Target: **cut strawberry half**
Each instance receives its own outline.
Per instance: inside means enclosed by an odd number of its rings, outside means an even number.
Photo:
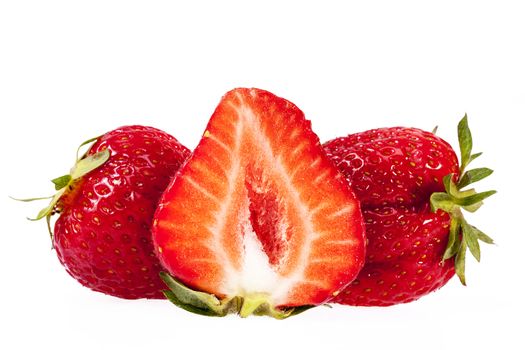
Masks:
[[[159,259],[176,280],[167,275],[162,276],[172,290],[165,294],[176,304],[194,312],[215,315],[238,312],[243,316],[251,314],[266,314],[276,317],[286,317],[293,307],[323,304],[353,280],[363,265],[365,248],[364,227],[358,202],[354,194],[325,154],[303,113],[292,103],[263,90],[239,88],[231,91],[224,96],[211,118],[203,137],[192,156],[165,192],[155,215],[153,237]]]

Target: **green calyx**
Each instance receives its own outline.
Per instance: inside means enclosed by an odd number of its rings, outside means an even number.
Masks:
[[[184,285],[166,272],[161,272],[160,276],[169,289],[164,291],[164,295],[175,305],[187,311],[200,315],[216,317],[223,317],[229,314],[237,314],[244,318],[251,315],[262,316],[269,316],[278,319],[284,319],[307,310],[314,306],[304,306],[283,310],[275,308],[269,301],[267,295],[262,293],[255,293],[243,296],[228,297],[224,299],[220,300],[214,295],[194,290]]]
[[[74,182],[93,170],[105,163],[110,158],[110,153],[107,149],[91,155],[84,154],[82,157],[79,157],[79,152],[82,147],[97,140],[100,137],[95,137],[84,142],[78,147],[75,164],[68,174],[56,178],[50,181],[54,184],[56,192],[54,195],[47,197],[42,197],[23,199],[12,198],[18,201],[29,202],[47,199],[52,199],[45,208],[41,209],[35,218],[27,218],[32,221],[36,221],[45,217],[48,225],[48,229],[52,238],[52,231],[50,225],[50,218],[55,212],[57,203],[68,189],[72,188]]]
[[[467,248],[479,263],[481,257],[479,241],[490,244],[495,243],[490,237],[466,221],[463,214],[463,210],[472,213],[476,212],[483,204],[483,200],[497,193],[493,190],[478,193],[473,189],[464,188],[487,177],[493,173],[492,169],[484,168],[477,168],[470,170],[466,170],[467,166],[475,159],[479,157],[481,153],[472,154],[472,138],[466,114],[458,124],[458,137],[461,155],[461,162],[459,178],[455,183],[453,173],[443,177],[445,192],[432,193],[430,200],[432,211],[442,210],[448,213],[451,217],[449,237],[443,260],[455,257],[455,270],[462,284],[466,286],[465,273],[465,260]]]

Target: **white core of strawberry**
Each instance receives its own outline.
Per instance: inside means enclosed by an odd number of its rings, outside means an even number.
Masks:
[[[238,295],[242,295],[259,292],[271,294],[279,284],[280,278],[270,264],[268,255],[264,252],[262,244],[257,237],[248,219],[243,226],[243,244],[244,252],[242,269],[238,277]]]
[[[264,294],[268,296],[268,301],[276,305],[283,303],[295,284],[304,279],[304,273],[307,265],[311,244],[315,236],[308,207],[302,202],[289,174],[297,173],[297,169],[286,169],[281,160],[281,156],[274,153],[268,140],[261,129],[256,117],[250,108],[243,106],[237,109],[238,121],[236,125],[236,140],[239,144],[243,134],[250,134],[261,148],[262,154],[255,163],[264,164],[264,159],[273,164],[272,175],[280,179],[285,190],[280,196],[286,196],[288,201],[298,210],[307,228],[307,233],[301,254],[301,262],[291,274],[283,276],[278,273],[279,263],[286,259],[287,252],[285,251],[282,260],[276,264],[272,265],[250,221],[249,199],[247,198],[239,217],[240,226],[237,233],[243,237],[243,244],[242,267],[240,271],[235,270],[230,263],[225,261],[226,278],[223,282],[223,293],[230,296],[246,296],[256,294]],[[235,186],[245,174],[246,168],[237,161],[233,166],[230,172],[227,200],[223,203],[222,212],[228,212],[230,203]],[[285,236],[288,225],[281,223],[278,227],[277,235]],[[298,143],[297,152],[305,145]],[[292,132],[292,136],[297,137],[299,131]],[[215,245],[216,252],[221,250],[219,245]],[[216,237],[220,237],[220,231],[216,231]],[[240,152],[236,148],[233,153]],[[255,186],[263,185],[255,182]],[[240,153],[236,156],[240,159]]]
[[[298,266],[295,272],[287,276],[283,276],[278,273],[279,263],[272,265],[268,255],[264,250],[262,243],[259,239],[250,221],[250,217],[249,200],[240,214],[240,226],[236,234],[241,235],[243,244],[242,261],[240,270],[236,270],[230,267],[223,282],[223,289],[226,295],[247,297],[253,295],[267,295],[269,303],[276,305],[283,303],[293,286],[304,278],[304,270],[307,263],[308,252],[305,250],[303,253],[304,258],[302,264]],[[279,231],[284,235],[287,226],[283,224],[279,226]],[[286,259],[286,252],[283,259]]]

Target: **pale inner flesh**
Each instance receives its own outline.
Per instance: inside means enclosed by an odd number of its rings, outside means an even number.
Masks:
[[[233,163],[225,173],[229,174],[227,195],[217,215],[217,224],[209,229],[213,233],[214,249],[224,263],[226,271],[222,289],[226,295],[245,295],[253,293],[269,293],[276,303],[286,297],[286,293],[298,280],[302,280],[307,261],[311,243],[317,237],[312,227],[309,210],[302,202],[289,174],[298,174],[301,170],[287,168],[280,158],[288,156],[273,149],[259,124],[258,119],[248,107],[232,106],[237,114],[235,147],[232,151]],[[241,267],[234,266],[228,256],[220,251],[224,243],[222,239],[232,234],[231,230],[241,237]],[[300,247],[300,251],[290,254],[293,249],[290,244]],[[231,227],[230,223],[237,223],[237,227]],[[213,134],[207,136],[213,139]],[[298,148],[303,147],[299,142]]]

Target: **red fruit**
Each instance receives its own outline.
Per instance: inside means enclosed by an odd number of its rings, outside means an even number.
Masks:
[[[159,277],[161,268],[153,250],[150,227],[159,198],[173,176],[191,153],[173,137],[158,129],[140,126],[126,126],[109,132],[98,138],[83,160],[79,161],[71,174],[54,180],[59,192],[49,208],[61,213],[54,227],[53,244],[59,259],[69,274],[83,285],[96,291],[127,299],[144,298],[162,298],[163,284]],[[75,180],[75,171],[94,161],[95,169]],[[51,215],[43,210],[40,216]]]
[[[223,315],[229,312],[240,312],[242,317],[252,313],[283,317],[290,315],[284,309],[297,306],[322,304],[354,279],[361,267],[364,259],[364,230],[357,200],[337,170],[326,157],[317,137],[311,130],[309,122],[295,105],[266,91],[255,89],[235,89],[224,96],[211,118],[202,139],[189,160],[165,192],[155,215],[153,237],[160,260],[169,272],[187,286],[213,295],[191,291],[167,276],[165,278],[172,291],[166,294],[174,303],[192,311],[212,315]]]
[[[459,227],[470,232],[474,228],[466,223],[461,213],[461,207],[471,211],[479,209],[480,201],[493,193],[493,191],[477,194],[471,190],[459,192],[460,188],[480,179],[471,180],[472,172],[462,173],[467,164],[478,155],[470,155],[471,140],[465,116],[460,125],[460,141],[463,157],[461,170],[455,153],[449,144],[432,133],[413,128],[396,127],[371,130],[331,140],[324,145],[327,154],[345,176],[360,201],[365,223],[368,242],[365,266],[353,283],[335,298],[335,302],[352,305],[385,306],[412,301],[443,286],[454,274],[454,265],[464,283],[464,255],[466,243],[479,261],[479,245],[476,249],[478,238],[490,243],[479,230],[480,234],[468,235],[466,241],[460,238]],[[473,169],[474,173],[486,172],[485,177],[492,173],[488,168]],[[435,205],[436,213],[431,208],[431,195]],[[446,190],[444,183],[448,184],[447,193],[438,193]],[[468,197],[471,203],[460,202]],[[455,214],[451,217],[445,210]],[[451,223],[453,227],[450,240]],[[466,144],[470,138],[470,147]]]

